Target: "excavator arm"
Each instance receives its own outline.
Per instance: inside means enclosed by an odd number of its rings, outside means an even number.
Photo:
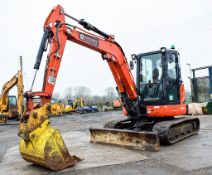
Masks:
[[[35,74],[32,85],[31,90],[26,92],[25,96],[27,100],[27,107],[28,117],[26,116],[22,118],[19,124],[19,131],[18,135],[22,138],[19,145],[21,155],[25,160],[47,167],[53,170],[60,170],[73,165],[80,161],[78,157],[70,155],[59,132],[51,127],[49,123],[49,112],[51,107],[50,102],[55,85],[66,42],[70,41],[100,53],[103,60],[107,61],[116,83],[124,106],[128,113],[129,117],[136,120],[141,117],[138,105],[138,98],[135,83],[127,62],[125,55],[120,45],[115,41],[114,36],[105,33],[83,20],[79,20],[65,13],[63,8],[59,5],[51,11],[44,24],[44,31],[34,67],[35,71]],[[91,142],[95,142],[100,138],[107,138],[104,136],[100,136],[103,134],[116,135],[111,143],[117,140],[122,141],[117,145],[124,145],[128,147],[134,147],[145,150],[146,147],[157,150],[159,143],[157,135],[152,133],[146,135],[142,132],[127,131],[119,132],[122,134],[117,134],[117,131],[113,131],[107,130],[107,133],[101,130],[91,129],[90,128],[91,138]],[[42,91],[32,91],[35,78],[38,70],[39,70],[43,54],[47,49],[49,44],[49,51],[46,62]],[[35,97],[39,97],[41,102],[41,107],[37,109],[33,109],[33,100]],[[81,28],[65,22],[65,17],[70,18],[83,27]],[[97,140],[92,136],[98,136]],[[152,137],[147,139],[147,135]]]
[[[68,40],[98,52],[102,55],[103,60],[106,60],[110,68],[126,108],[130,115],[135,117],[136,116],[133,103],[137,100],[137,96],[136,87],[124,53],[122,49],[119,44],[115,41],[113,36],[105,33],[83,20],[78,20],[65,13],[62,7],[59,5],[53,9],[47,18],[44,25],[44,32],[39,50],[37,55],[36,62],[33,68],[37,71],[39,69],[43,53],[46,50],[48,42],[50,44],[50,48],[48,56],[47,56],[45,73],[44,78],[43,88],[41,92],[34,92],[30,91],[26,93],[28,108],[30,112],[33,108],[33,103],[31,97],[37,96],[41,96],[41,105],[49,103],[53,92],[61,62],[67,39]],[[65,22],[65,16],[73,19],[83,26],[86,30],[80,28],[72,25]],[[88,30],[92,31],[94,33],[89,33]]]
[[[78,98],[73,101],[73,109],[76,110],[77,108],[78,107],[83,108],[84,106],[84,101],[82,97],[80,98]]]
[[[18,99],[17,106],[19,115],[22,116],[24,111],[24,105],[23,107],[24,101],[24,91],[23,76],[22,71],[19,71],[18,74],[17,90],[18,91],[17,93]]]

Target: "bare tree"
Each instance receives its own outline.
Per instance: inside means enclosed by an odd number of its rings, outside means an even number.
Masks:
[[[102,99],[101,96],[95,95],[93,96],[92,97],[92,104],[97,104],[102,103]]]
[[[105,89],[105,92],[108,99],[109,102],[110,100],[110,102],[117,98],[117,94],[114,88],[113,87],[109,87]]]
[[[117,99],[118,95],[115,89],[116,88],[110,87],[106,88],[105,91],[105,95],[101,96],[97,95],[91,95],[91,91],[88,87],[82,86],[78,86],[73,88],[69,87],[66,89],[63,95],[63,97],[61,97],[59,93],[55,93],[54,96],[57,100],[61,100],[61,102],[65,102],[64,103],[68,101],[68,99],[73,99],[82,97],[83,98],[86,105],[101,105],[109,102],[110,103],[114,102],[112,101],[116,99]]]
[[[54,98],[57,102],[60,98],[60,93],[59,92],[55,92],[54,94],[53,92],[52,98]]]
[[[64,97],[65,101],[68,101],[68,99],[72,99],[73,97],[73,92],[72,94],[73,91],[71,87],[70,87],[66,88],[66,89],[64,93]]]
[[[108,97],[105,95],[104,95],[100,98],[102,99],[102,103],[104,103],[108,102]]]
[[[75,98],[79,98],[80,97],[84,98],[84,100],[90,100],[91,95],[91,91],[88,87],[82,86],[78,86],[74,88],[74,94]]]

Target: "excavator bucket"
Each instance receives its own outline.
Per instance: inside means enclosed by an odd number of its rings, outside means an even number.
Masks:
[[[100,128],[90,128],[90,133],[91,137],[90,138],[90,142],[94,143],[109,144],[124,147],[136,149],[151,151],[159,151],[160,149],[159,137],[157,133],[155,132],[137,132],[129,130],[118,129]]]
[[[39,118],[37,114],[37,118],[33,121],[29,119],[32,119],[33,114],[30,114],[30,116],[27,122],[28,123],[20,123],[19,126],[19,136],[21,137],[20,141],[19,146],[20,153],[23,159],[29,162],[43,166],[52,170],[58,171],[74,165],[78,162],[82,160],[76,156],[71,156],[68,151],[62,138],[59,131],[52,128],[49,123],[49,120],[46,120],[39,126],[36,125],[36,120]],[[30,126],[35,126],[35,128],[31,130],[27,135],[25,131],[30,131],[29,127]],[[42,110],[43,109],[38,109],[40,111],[32,112],[38,114]]]

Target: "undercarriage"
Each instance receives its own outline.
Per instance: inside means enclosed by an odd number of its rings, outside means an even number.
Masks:
[[[151,118],[143,120],[137,120],[129,119],[118,121],[110,121],[104,125],[104,129],[90,128],[91,138],[91,142],[96,143],[108,144],[117,145],[125,147],[129,147],[137,149],[152,151],[159,151],[160,144],[163,145],[170,145],[180,141],[188,137],[198,133],[200,125],[199,119],[194,117],[183,117],[179,118],[169,117],[167,118]]]

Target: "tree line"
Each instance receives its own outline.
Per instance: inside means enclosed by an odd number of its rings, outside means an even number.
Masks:
[[[53,95],[53,97],[54,99],[63,103],[67,103],[68,99],[70,99],[74,100],[74,99],[82,97],[83,98],[86,105],[96,105],[100,104],[111,103],[115,100],[118,99],[118,94],[114,87],[110,87],[106,88],[105,91],[104,95],[92,95],[91,89],[85,86],[79,86],[72,88],[73,87],[69,87],[65,89],[64,93],[55,92]]]

